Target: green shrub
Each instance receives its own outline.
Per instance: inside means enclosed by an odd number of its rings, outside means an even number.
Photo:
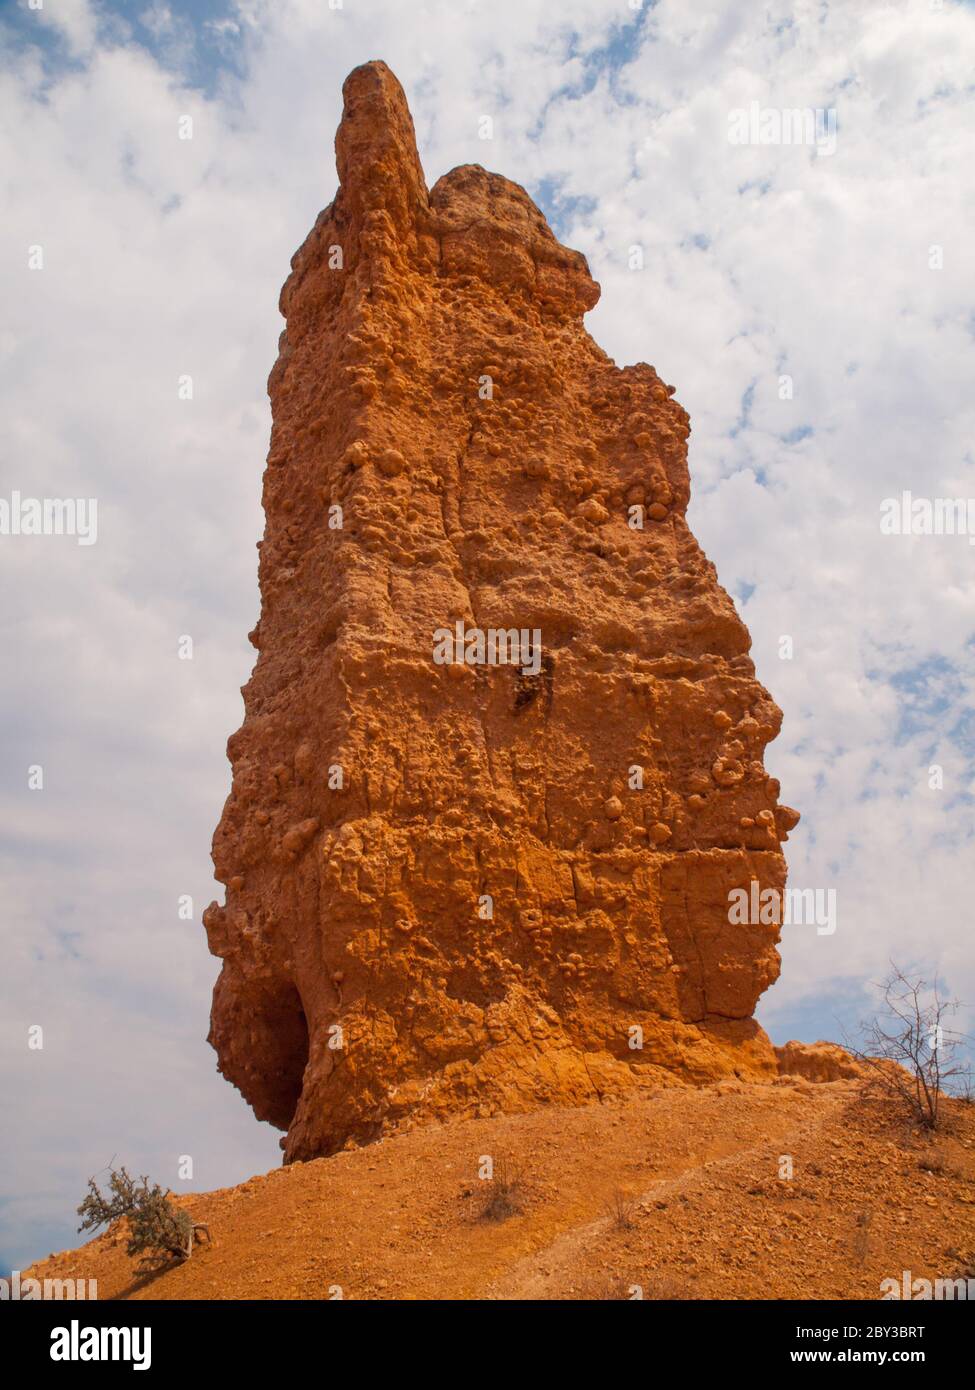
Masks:
[[[150,1185],[146,1175],[136,1181],[122,1168],[110,1170],[109,1197],[102,1194],[93,1177],[88,1180],[88,1194],[77,1210],[83,1219],[78,1231],[93,1230],[122,1218],[129,1224],[128,1256],[141,1256],[140,1273],[155,1269],[173,1260],[181,1262],[191,1257],[197,1232],[205,1230],[209,1241],[209,1229],[204,1225],[192,1222],[188,1214],[169,1200],[171,1194],[156,1184]]]

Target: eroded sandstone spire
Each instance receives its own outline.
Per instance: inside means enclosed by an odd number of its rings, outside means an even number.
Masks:
[[[212,951],[224,960],[214,994],[211,1035],[221,1069],[262,1117],[287,1131],[286,1158],[317,1156],[406,1120],[581,1102],[634,1086],[776,1072],[774,1053],[751,1013],[778,971],[777,926],[729,923],[729,890],[785,885],[780,843],[796,820],[761,761],[782,716],[754,675],[747,632],[686,525],[688,417],[651,366],[618,369],[581,326],[600,293],[581,255],[561,247],[524,189],[475,165],[454,169],[427,192],[403,90],[382,62],[352,72],[336,142],[340,189],[296,255],[280,299],[287,326],[269,382],[274,422],[265,480],[258,660],[245,692],[245,724],[229,742],[234,784],[214,839],[214,867],[227,899],[204,914]],[[488,663],[492,632],[540,634],[517,665]],[[476,663],[437,664],[434,650],[460,624]]]

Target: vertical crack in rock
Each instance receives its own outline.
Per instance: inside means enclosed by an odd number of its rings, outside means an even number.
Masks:
[[[582,1102],[634,1087],[776,1073],[775,1054],[751,1013],[778,971],[777,926],[730,923],[730,890],[785,886],[781,841],[796,821],[761,762],[782,716],[754,675],[747,632],[686,525],[688,417],[651,365],[617,368],[581,326],[599,295],[583,256],[560,245],[524,189],[475,165],[454,169],[427,192],[405,96],[385,64],[373,61],[350,74],[336,146],[340,189],[296,255],[279,303],[287,325],[269,381],[273,424],[263,497],[267,521],[259,562],[262,605],[242,728],[228,741],[234,781],[212,848],[227,903],[204,914],[211,950],[224,961],[214,993],[210,1038],[222,1069],[261,1117],[286,1130],[286,1160],[322,1155],[408,1121]],[[436,633],[538,630],[542,647],[513,664],[435,662]]]

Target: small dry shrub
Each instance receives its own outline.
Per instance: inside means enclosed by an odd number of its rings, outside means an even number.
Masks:
[[[616,1229],[629,1231],[633,1229],[635,1222],[636,1205],[622,1189],[616,1188],[613,1192],[608,1205],[609,1215]]]
[[[501,1222],[523,1211],[526,1198],[524,1185],[518,1172],[510,1167],[505,1160],[500,1160],[495,1166],[493,1177],[487,1181],[488,1189],[479,1216],[480,1221]]]
[[[78,1231],[93,1230],[123,1218],[128,1221],[129,1235],[126,1250],[130,1257],[143,1256],[138,1268],[140,1273],[146,1273],[173,1261],[181,1262],[190,1259],[198,1233],[205,1231],[209,1241],[209,1230],[205,1225],[193,1222],[188,1214],[169,1200],[171,1194],[144,1176],[137,1180],[131,1177],[123,1166],[109,1172],[109,1195],[103,1195],[92,1176],[89,1180],[88,1193],[77,1210],[83,1219]]]

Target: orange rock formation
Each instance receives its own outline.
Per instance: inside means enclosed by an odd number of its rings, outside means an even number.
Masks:
[[[215,872],[228,894],[204,914],[211,950],[224,961],[214,994],[211,1035],[221,1068],[261,1117],[284,1129],[287,1160],[324,1154],[410,1119],[517,1111],[671,1081],[776,1075],[776,1055],[751,1013],[778,971],[777,926],[729,924],[729,890],[785,885],[781,843],[796,820],[761,762],[782,715],[755,677],[747,632],[686,525],[688,416],[650,365],[617,368],[581,326],[600,293],[582,256],[561,246],[524,189],[475,165],[456,168],[427,191],[403,90],[382,62],[352,72],[336,144],[340,189],[295,257],[280,299],[287,326],[269,382],[274,421],[263,493],[267,524],[260,556],[261,618],[251,638],[260,655],[245,691],[245,724],[229,741],[234,784],[214,840]]]

